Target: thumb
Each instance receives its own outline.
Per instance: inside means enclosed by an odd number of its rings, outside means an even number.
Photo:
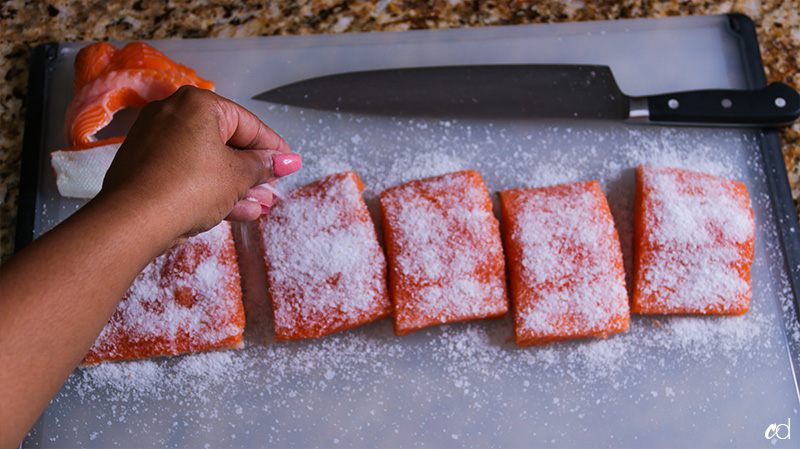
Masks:
[[[291,153],[285,153],[272,150],[259,150],[235,150],[235,155],[245,164],[245,170],[241,172],[249,174],[244,180],[247,185],[239,185],[239,199],[226,218],[231,221],[239,221],[244,222],[254,220],[268,211],[273,199],[272,194],[267,188],[257,186],[268,183],[272,183],[279,178],[295,172],[301,168],[302,162],[300,155]]]
[[[236,154],[244,163],[248,177],[249,188],[262,184],[274,181],[281,177],[286,176],[299,170],[302,166],[302,159],[300,155],[292,153],[285,153],[272,150],[248,149],[246,150],[237,150]]]

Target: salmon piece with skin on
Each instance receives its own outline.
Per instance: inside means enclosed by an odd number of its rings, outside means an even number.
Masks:
[[[98,42],[82,48],[76,56],[74,67],[73,97],[66,112],[63,131],[69,147],[51,152],[51,160],[60,194],[68,197],[91,198],[97,194],[111,160],[121,146],[125,136],[119,136],[98,140],[96,134],[111,123],[115,114],[125,108],[140,108],[150,102],[166,98],[186,84],[213,91],[214,83],[199,77],[194,70],[171,60],[158,50],[143,42],[132,42],[119,49],[106,42]]]

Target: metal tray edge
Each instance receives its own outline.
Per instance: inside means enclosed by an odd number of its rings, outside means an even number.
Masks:
[[[48,100],[48,88],[53,67],[57,59],[60,43],[44,43],[33,48],[29,61],[29,74],[25,108],[25,120],[21,158],[21,162],[14,251],[17,252],[32,242],[35,216],[38,179],[41,150],[44,144],[46,124],[45,119],[45,110]]]
[[[775,219],[784,252],[786,268],[794,307],[796,326],[800,324],[800,259],[800,223],[789,183],[780,140],[777,129],[762,129],[759,144],[771,201],[775,209]],[[730,31],[739,37],[740,50],[749,88],[758,88],[766,86],[767,82],[758,42],[755,24],[748,16],[741,14],[729,14]],[[800,342],[793,339],[790,334],[791,318],[786,317],[785,336],[788,355],[790,359],[798,403],[800,403]]]

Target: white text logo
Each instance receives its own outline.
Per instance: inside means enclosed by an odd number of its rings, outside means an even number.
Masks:
[[[785,424],[772,424],[768,426],[765,432],[765,438],[770,440],[774,438],[776,439],[785,440],[790,439],[790,417]]]

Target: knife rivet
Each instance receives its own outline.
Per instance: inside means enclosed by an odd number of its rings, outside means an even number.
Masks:
[[[721,102],[721,106],[726,109],[728,109],[732,107],[732,101],[728,98],[723,98]]]
[[[678,100],[673,98],[674,99],[670,99],[667,104],[669,108],[674,110],[678,108],[679,106],[679,102]]]
[[[781,97],[777,97],[775,100],[775,105],[780,108],[782,108],[786,106],[786,101],[785,99]]]

